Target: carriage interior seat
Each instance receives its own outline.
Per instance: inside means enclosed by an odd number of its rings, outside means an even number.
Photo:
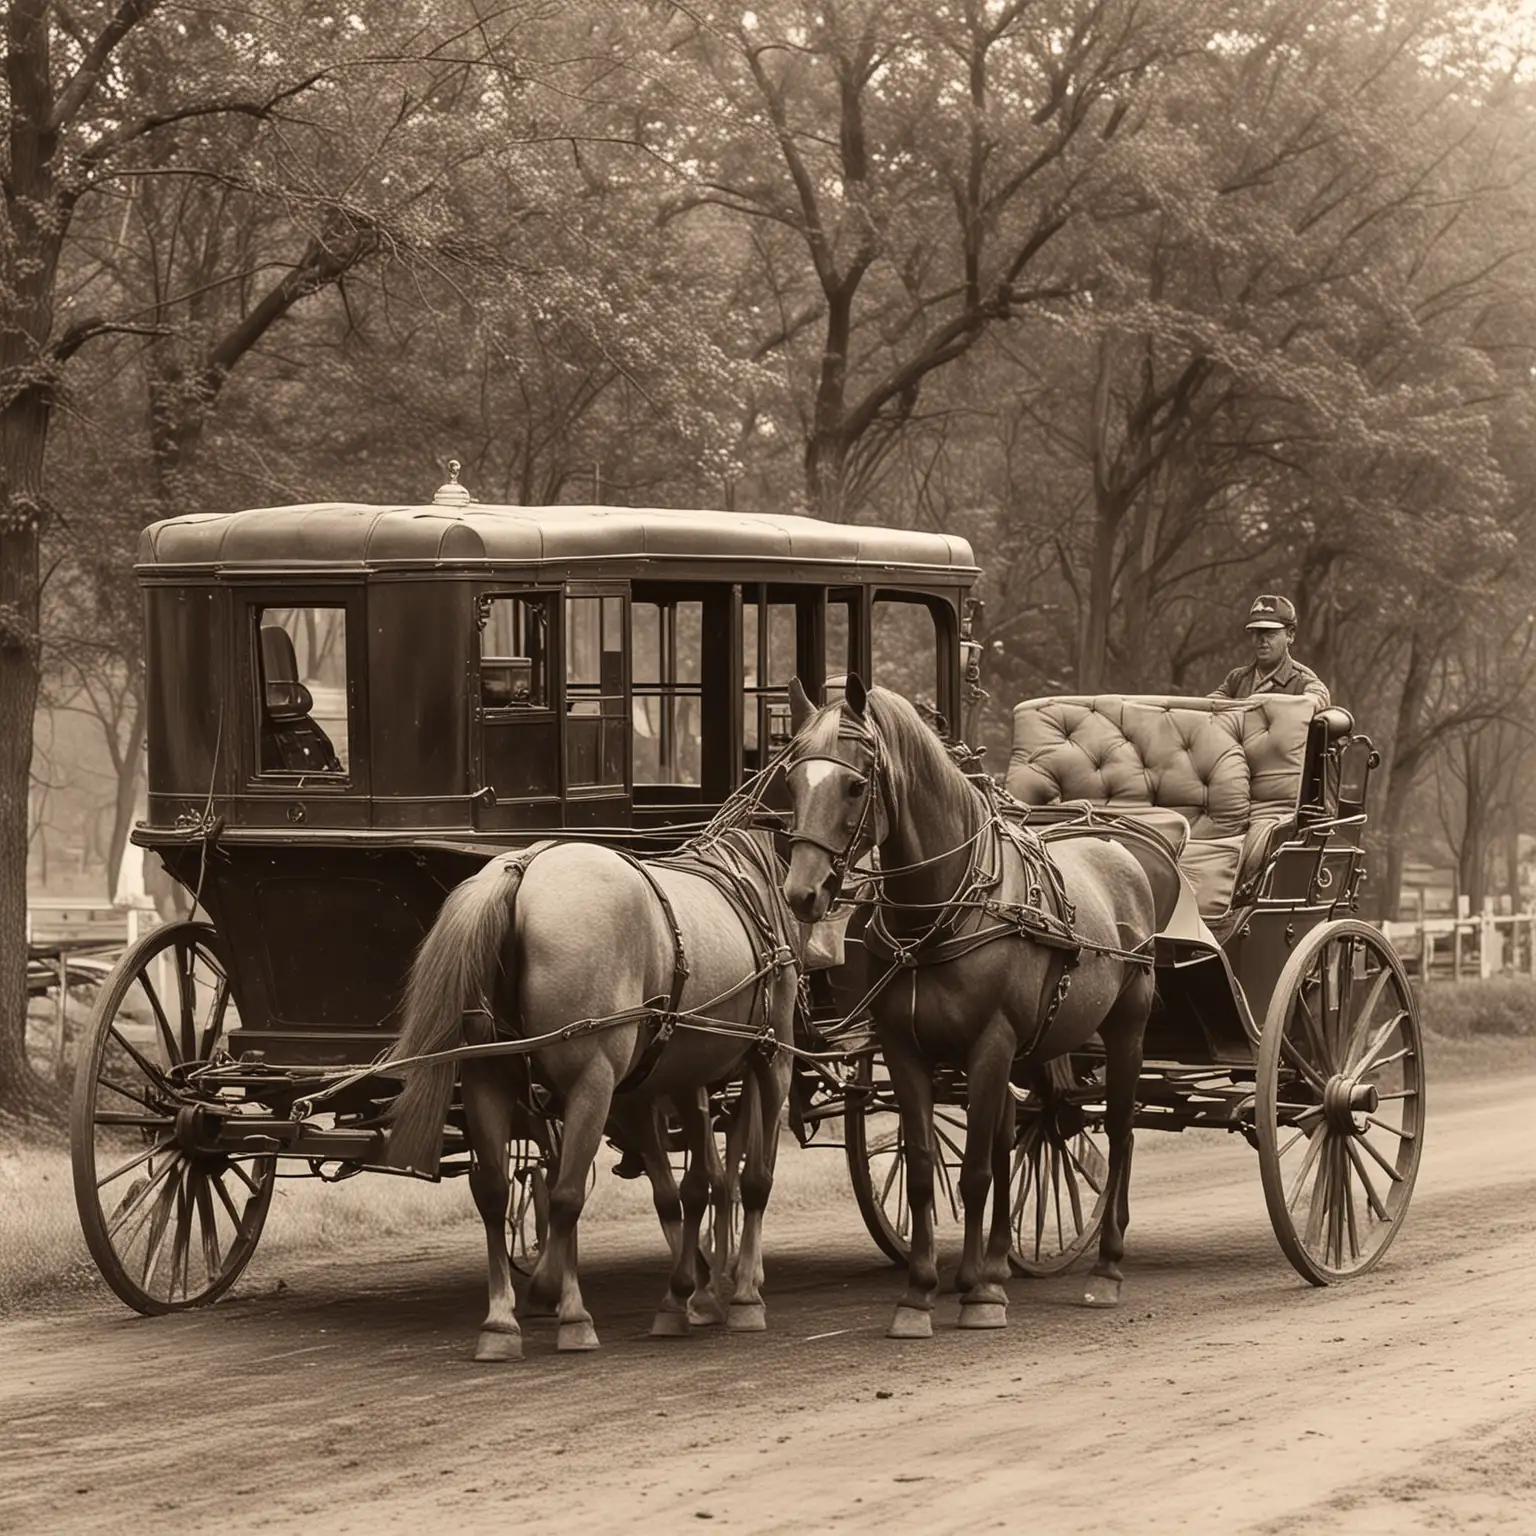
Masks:
[[[1005,785],[1016,798],[1031,806],[1080,802],[1149,820],[1170,841],[1206,918],[1228,913],[1235,895],[1261,872],[1272,850],[1295,831],[1309,726],[1318,705],[1310,696],[1264,695],[1242,700],[1104,695],[1038,699],[1019,704],[1014,711],[1014,742]]]
[[[263,625],[260,631],[263,705],[260,738],[260,763],[261,771],[342,772],[333,744],[323,730],[312,719],[313,695],[301,681],[292,637],[279,625]]]

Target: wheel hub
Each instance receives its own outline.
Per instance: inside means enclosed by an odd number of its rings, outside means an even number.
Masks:
[[[1343,1074],[1337,1074],[1329,1080],[1325,1087],[1323,1101],[1325,1118],[1330,1128],[1341,1133],[1352,1134],[1362,1133],[1365,1128],[1355,1117],[1373,1114],[1380,1105],[1379,1093],[1375,1085]]]

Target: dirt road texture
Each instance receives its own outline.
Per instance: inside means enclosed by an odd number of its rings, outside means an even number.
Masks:
[[[203,1312],[154,1321],[133,1317],[107,1296],[0,1326],[0,1531],[393,1533],[730,1529],[739,1531],[1352,1532],[1536,1529],[1536,1079],[1451,1085],[1432,1099],[1424,1164],[1405,1231],[1376,1272],[1336,1290],[1311,1290],[1287,1266],[1268,1228],[1254,1155],[1237,1138],[1140,1136],[1124,1305],[1113,1314],[1080,1308],[1081,1274],[1013,1283],[1005,1333],[957,1332],[954,1296],[943,1297],[932,1341],[887,1341],[882,1333],[900,1289],[839,1190],[768,1217],[768,1333],[651,1341],[645,1334],[665,1281],[662,1241],[638,1195],[633,1220],[604,1227],[583,1244],[583,1282],[604,1346],[592,1355],[556,1355],[553,1322],[531,1322],[523,1364],[479,1367],[470,1360],[485,1297],[477,1226],[264,1269],[259,1258],[233,1299]]]

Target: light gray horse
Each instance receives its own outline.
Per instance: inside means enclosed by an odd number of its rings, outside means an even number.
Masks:
[[[771,1188],[778,1126],[789,1083],[791,1060],[776,1044],[791,1044],[803,939],[780,894],[783,870],[766,832],[719,825],[674,856],[641,862],[603,846],[571,842],[495,859],[452,892],[412,964],[396,1056],[401,1059],[502,1037],[547,1038],[531,1053],[533,1068],[558,1099],[564,1132],[549,1197],[549,1234],[528,1287],[530,1309],[556,1308],[559,1350],[586,1350],[599,1342],[577,1280],[576,1230],[603,1130],[615,1110],[647,1166],[664,1226],[675,1227],[678,1192],[658,1131],[657,1100],[667,1098],[678,1108],[690,1159],[681,1186],[681,1231],[669,1231],[675,1263],[652,1333],[681,1335],[692,1321],[719,1320],[720,1287],[729,1286],[728,1326],[745,1330],[765,1328],[761,1224]],[[475,1162],[470,1185],[486,1229],[490,1298],[475,1357],[486,1362],[522,1358],[507,1242],[508,1151],[522,1070],[505,1057],[466,1058],[459,1069],[463,1105]],[[456,1070],[451,1060],[402,1069],[407,1085],[394,1104],[387,1156],[393,1166],[435,1170]],[[740,1110],[742,1232],[734,1266],[721,1250],[731,1230],[728,1183],[709,1122],[708,1087],[746,1074]],[[715,1294],[707,1293],[699,1230],[711,1203],[716,1211]]]

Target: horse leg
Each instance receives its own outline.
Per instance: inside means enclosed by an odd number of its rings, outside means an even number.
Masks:
[[[1153,982],[1150,974],[1141,974],[1128,985],[1110,1011],[1099,1031],[1106,1053],[1106,1133],[1109,1145],[1107,1195],[1097,1263],[1093,1267],[1083,1295],[1083,1304],[1094,1307],[1118,1306],[1123,1278],[1121,1267],[1129,1218],[1128,1194],[1133,1145],[1133,1126],[1137,1089],[1142,1064],[1143,1040]]]
[[[735,1265],[733,1222],[733,1190],[740,1159],[740,1143],[744,1130],[740,1104],[732,1113],[726,1126],[726,1152],[723,1161],[715,1138],[709,1089],[699,1089],[695,1109],[699,1121],[697,1134],[702,1148],[710,1224],[709,1240],[706,1246],[702,1234],[695,1253],[695,1288],[688,1305],[691,1322],[711,1326],[726,1320],[727,1291]]]
[[[780,1113],[787,1097],[793,1063],[786,1053],[778,1052],[770,1060],[757,1055],[750,1066],[741,1109],[747,1115],[740,1186],[743,1215],[742,1239],[736,1262],[728,1325],[735,1331],[758,1331],[766,1328],[766,1309],[760,1293],[765,1274],[762,1253],[762,1222],[772,1189]]]
[[[561,1352],[596,1349],[599,1341],[581,1296],[577,1274],[576,1229],[585,1202],[588,1177],[600,1144],[611,1104],[614,1083],[613,1068],[605,1057],[596,1057],[566,1095],[563,1140],[555,1179],[550,1192],[549,1240],[530,1281],[529,1296],[534,1305],[556,1303],[558,1320],[557,1347]]]
[[[885,1059],[901,1112],[909,1205],[912,1219],[912,1236],[907,1289],[887,1330],[887,1338],[926,1338],[932,1336],[932,1314],[938,1283],[934,1205],[934,1094],[931,1068],[914,1047],[897,1037],[890,1045],[883,1041]]]
[[[995,1205],[989,1243],[983,1251],[983,1224],[997,1168],[1000,1128],[1010,1106],[1009,1075],[1017,1042],[1016,1032],[1006,1017],[999,1014],[992,1020],[972,1048],[967,1061],[967,1135],[959,1183],[966,1215],[963,1254],[956,1285],[961,1293],[959,1327],[989,1329],[1006,1326],[1007,1293],[1003,1285],[1007,1277],[1006,1238],[1000,1265],[995,1250],[998,1228]],[[1001,1181],[1004,1191],[1009,1187],[1006,1170]]]
[[[508,1213],[510,1194],[509,1163],[514,1100],[503,1064],[475,1065],[466,1062],[461,1071],[461,1094],[474,1160],[469,1176],[470,1189],[485,1228],[489,1279],[489,1306],[476,1346],[475,1360],[484,1364],[522,1359],[522,1335],[517,1318],[509,1250]]]
[[[669,1277],[667,1294],[652,1331],[664,1335],[686,1331],[688,1323],[711,1324],[723,1321],[723,1312],[709,1290],[709,1271],[700,1251],[700,1233],[711,1202],[711,1179],[709,1165],[714,1148],[705,1090],[701,1090],[692,1097],[673,1100],[681,1121],[687,1153],[687,1165],[680,1186],[683,1219],[681,1239]],[[680,1328],[671,1319],[681,1312],[684,1327]]]
[[[633,1151],[641,1160],[652,1188],[654,1207],[670,1253],[675,1257],[682,1239],[682,1211],[678,1187],[662,1137],[664,1099],[658,1098],[632,1108],[615,1109],[611,1117],[623,1130],[626,1148]]]

